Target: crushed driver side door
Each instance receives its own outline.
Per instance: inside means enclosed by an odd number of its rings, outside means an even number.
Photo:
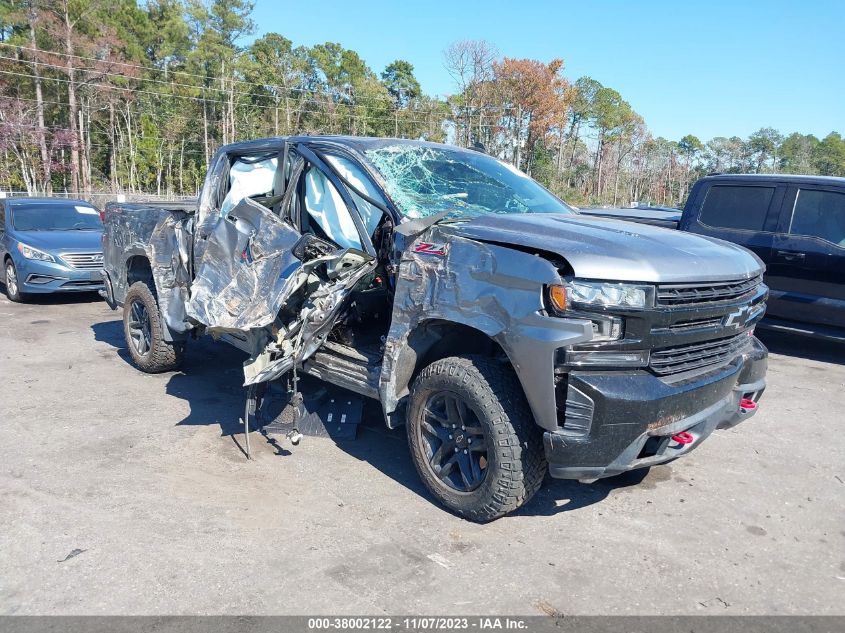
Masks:
[[[207,231],[198,233],[199,260],[186,313],[213,334],[239,333],[253,356],[245,365],[245,385],[274,379],[307,358],[322,344],[340,313],[344,299],[359,280],[377,265],[370,239],[360,238],[361,249],[331,239],[339,213],[329,217],[319,236],[305,229],[298,216],[309,203],[304,199],[305,178],[316,174],[333,185],[335,207],[342,204],[353,219],[357,212],[353,201],[339,180],[320,159],[301,146],[290,148],[285,143],[277,150],[229,156],[221,164],[217,180],[228,179],[218,190],[220,203],[208,205],[200,223]]]

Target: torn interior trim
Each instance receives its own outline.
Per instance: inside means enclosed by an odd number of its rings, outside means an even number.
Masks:
[[[321,258],[314,262],[308,262],[307,267],[311,272],[308,287],[317,286],[305,299],[297,317],[289,323],[274,326],[274,337],[261,352],[253,356],[244,365],[245,385],[274,380],[309,358],[325,341],[340,314],[344,299],[352,288],[376,267],[376,261],[360,251],[344,250],[333,256]]]

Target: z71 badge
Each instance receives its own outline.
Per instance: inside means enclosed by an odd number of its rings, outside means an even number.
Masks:
[[[446,253],[446,244],[437,244],[425,242],[421,242],[415,246],[414,251],[417,253],[433,255],[443,257]]]

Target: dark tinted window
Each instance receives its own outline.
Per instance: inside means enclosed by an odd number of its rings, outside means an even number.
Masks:
[[[89,205],[80,203],[56,204],[21,203],[13,206],[11,210],[13,227],[18,230],[50,231],[55,230],[101,230],[102,226],[97,209]]]
[[[709,189],[702,207],[700,218],[701,222],[709,226],[715,227],[759,231],[763,229],[767,213],[774,191],[774,187],[743,186],[731,185],[714,185]]]
[[[845,246],[845,194],[836,192],[806,189],[802,189],[798,192],[790,225],[790,234],[812,236],[820,238],[837,245]]]

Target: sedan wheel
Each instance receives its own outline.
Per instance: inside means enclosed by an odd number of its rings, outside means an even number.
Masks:
[[[20,302],[24,300],[24,296],[20,292],[18,277],[14,263],[11,261],[7,261],[5,268],[5,284],[7,297],[14,302]]]

